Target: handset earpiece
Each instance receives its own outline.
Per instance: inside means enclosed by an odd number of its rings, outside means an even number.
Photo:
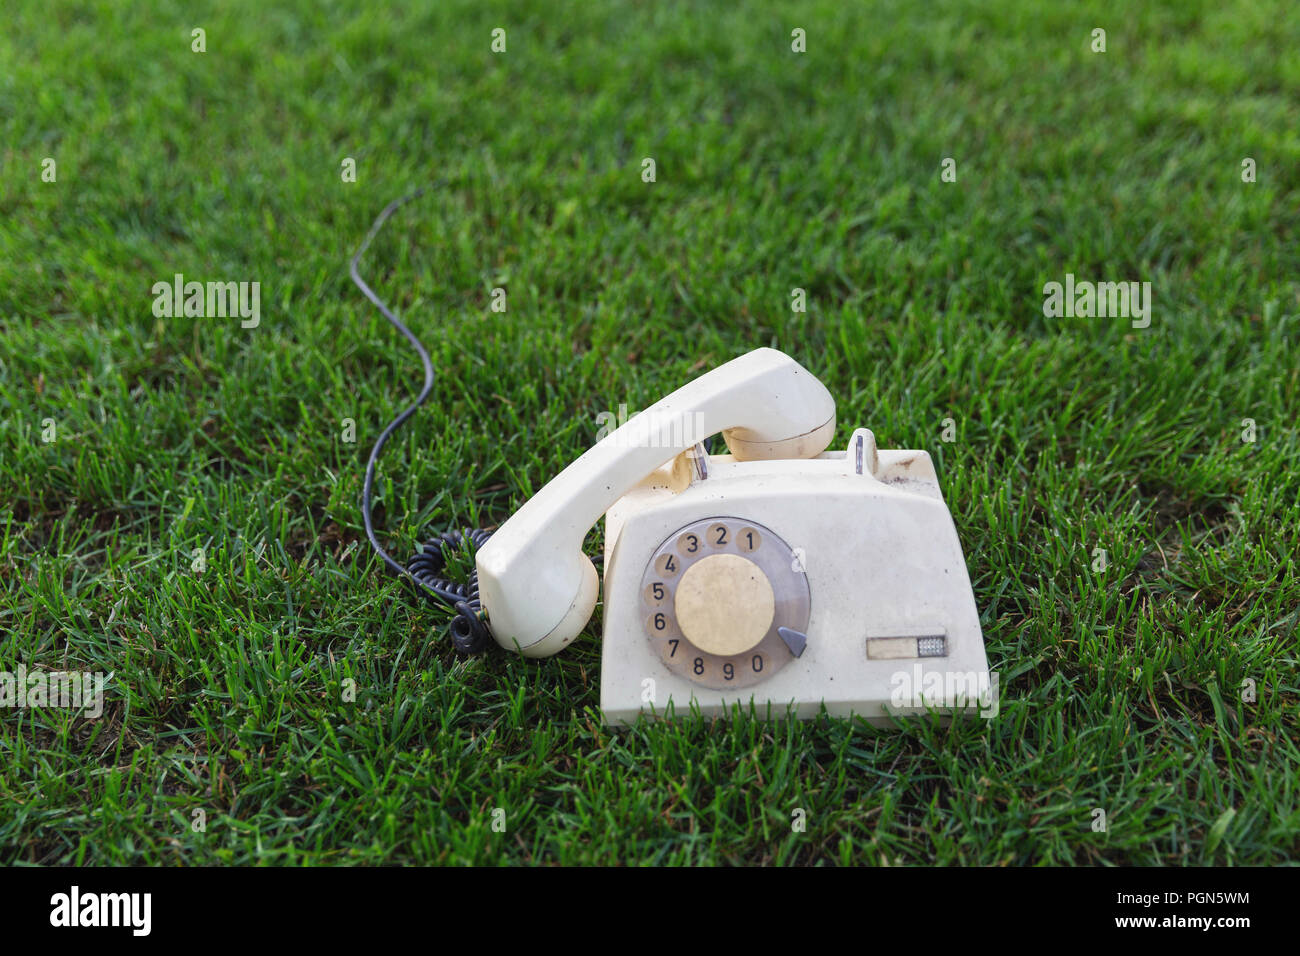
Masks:
[[[476,555],[480,598],[496,642],[530,657],[546,657],[558,652],[579,634],[591,616],[600,589],[594,565],[581,549],[587,532],[619,498],[665,462],[719,431],[737,460],[812,457],[824,451],[835,433],[835,402],[821,382],[789,356],[775,349],[759,348],[714,369],[667,396],[598,442],[545,486],[489,538]]]

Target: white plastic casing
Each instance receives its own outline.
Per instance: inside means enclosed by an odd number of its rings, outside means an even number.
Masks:
[[[605,593],[601,705],[607,723],[622,726],[643,713],[685,712],[695,705],[705,715],[723,714],[731,704],[756,704],[759,716],[815,716],[823,705],[831,715],[858,715],[879,726],[891,723],[890,714],[988,712],[997,708],[971,585],[954,525],[942,498],[930,458],[924,451],[877,451],[870,431],[859,429],[845,452],[825,453],[813,459],[739,462],[730,456],[709,456],[706,479],[699,480],[682,460],[655,472],[608,511],[606,528]],[[670,535],[696,520],[731,515],[766,526],[800,554],[812,597],[806,649],[771,678],[738,692],[708,689],[670,672],[649,642],[637,599],[647,560]],[[944,635],[947,654],[942,657],[868,658],[868,639],[913,638],[924,635]],[[913,645],[906,640],[872,645],[874,653]]]

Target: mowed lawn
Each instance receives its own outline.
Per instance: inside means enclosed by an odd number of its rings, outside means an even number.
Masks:
[[[0,32],[0,669],[110,674],[99,719],[51,707],[0,708],[0,860],[25,863],[416,863],[1275,864],[1300,853],[1297,643],[1300,536],[1300,19],[1286,0],[1147,4],[967,3],[448,3],[425,13],[361,2],[84,3],[14,0]],[[929,450],[964,546],[1002,703],[996,719],[878,729],[836,721],[687,720],[609,733],[598,713],[600,607],[584,638],[552,660],[456,656],[444,631],[448,616],[382,574],[362,535],[359,499],[368,446],[421,382],[416,356],[347,280],[346,261],[387,201],[429,183],[432,192],[401,210],[361,269],[427,342],[441,371],[430,403],[391,444],[381,464],[376,520],[397,556],[443,527],[495,526],[596,439],[600,413],[639,409],[706,369],[759,345],[785,349],[824,381],[838,401],[837,447],[862,424],[886,447]],[[1150,282],[1150,326],[1122,317],[1044,315],[1044,287],[1075,280]],[[155,315],[153,285],[188,280],[260,283],[260,319]]]

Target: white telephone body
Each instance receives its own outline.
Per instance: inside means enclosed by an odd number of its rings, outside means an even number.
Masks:
[[[892,723],[892,715],[975,713],[994,706],[979,617],[957,534],[926,451],[878,450],[871,430],[854,430],[845,451],[825,452],[836,426],[834,401],[822,383],[787,355],[762,347],[708,372],[629,420],[574,461],[494,533],[476,554],[480,595],[493,636],[503,646],[533,658],[554,655],[580,634],[594,610],[600,582],[582,547],[587,532],[605,515],[605,587],[601,703],[606,724],[627,725],[644,713],[725,715],[735,703],[766,717],[854,714],[880,726]],[[701,442],[721,431],[731,455],[703,455]]]

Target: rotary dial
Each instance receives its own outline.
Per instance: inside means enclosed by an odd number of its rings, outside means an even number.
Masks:
[[[642,578],[641,602],[646,635],[670,670],[696,683],[715,689],[741,688],[761,682],[801,654],[810,610],[809,588],[802,564],[785,542],[764,525],[734,517],[714,517],[694,522],[671,535],[655,550]]]

